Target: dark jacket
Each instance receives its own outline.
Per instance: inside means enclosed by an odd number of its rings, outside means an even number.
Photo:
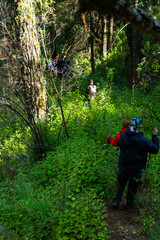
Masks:
[[[65,65],[65,62],[62,60],[58,60],[58,61],[55,66],[56,67],[57,67],[59,71],[63,71],[62,70]]]
[[[143,133],[141,132],[132,132],[128,129],[127,131],[121,134],[120,139],[119,145],[120,145],[119,167],[120,171],[122,171],[132,176],[135,176],[141,174],[142,170],[145,169],[147,160],[147,153],[157,154],[159,149],[159,140],[157,136],[153,135],[152,136],[152,141],[150,141],[146,138],[145,138]]]

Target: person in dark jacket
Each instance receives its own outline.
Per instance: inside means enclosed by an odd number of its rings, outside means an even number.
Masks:
[[[57,69],[57,75],[61,80],[63,75],[62,72],[63,68],[65,65],[65,61],[60,59],[58,55],[56,59],[57,59],[57,64],[56,62],[55,66]]]
[[[113,209],[117,209],[119,206],[125,188],[128,183],[127,197],[127,201],[126,208],[130,209],[134,208],[134,201],[136,193],[141,182],[141,176],[143,171],[146,168],[147,156],[148,153],[157,154],[159,149],[159,140],[157,136],[158,132],[158,128],[154,128],[152,138],[152,142],[145,138],[143,132],[139,132],[142,126],[142,119],[139,117],[134,117],[131,121],[131,127],[125,132],[121,134],[119,144],[120,148],[119,163],[119,171],[117,179],[115,199],[113,201]]]

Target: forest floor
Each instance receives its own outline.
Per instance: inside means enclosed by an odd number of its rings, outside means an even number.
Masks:
[[[146,239],[147,236],[143,233],[140,230],[140,223],[137,218],[138,218],[140,213],[138,211],[132,210],[126,210],[125,207],[125,199],[123,199],[118,209],[114,210],[112,208],[112,202],[107,203],[107,210],[105,219],[104,219],[107,223],[108,224],[107,229],[109,230],[111,238],[109,239],[114,240],[142,240]]]

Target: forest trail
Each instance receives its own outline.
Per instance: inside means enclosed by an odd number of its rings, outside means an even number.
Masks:
[[[145,235],[145,234],[140,231],[140,223],[137,219],[140,213],[137,211],[129,211],[125,209],[125,199],[123,199],[118,209],[114,210],[112,208],[112,201],[106,204],[107,206],[106,216],[104,219],[107,223],[108,224],[107,229],[109,230],[111,238],[109,239],[114,240],[144,240],[146,236]]]

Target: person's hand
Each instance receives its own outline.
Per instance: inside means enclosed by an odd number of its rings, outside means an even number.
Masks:
[[[158,133],[158,129],[155,127],[153,131],[153,135],[157,135]]]

